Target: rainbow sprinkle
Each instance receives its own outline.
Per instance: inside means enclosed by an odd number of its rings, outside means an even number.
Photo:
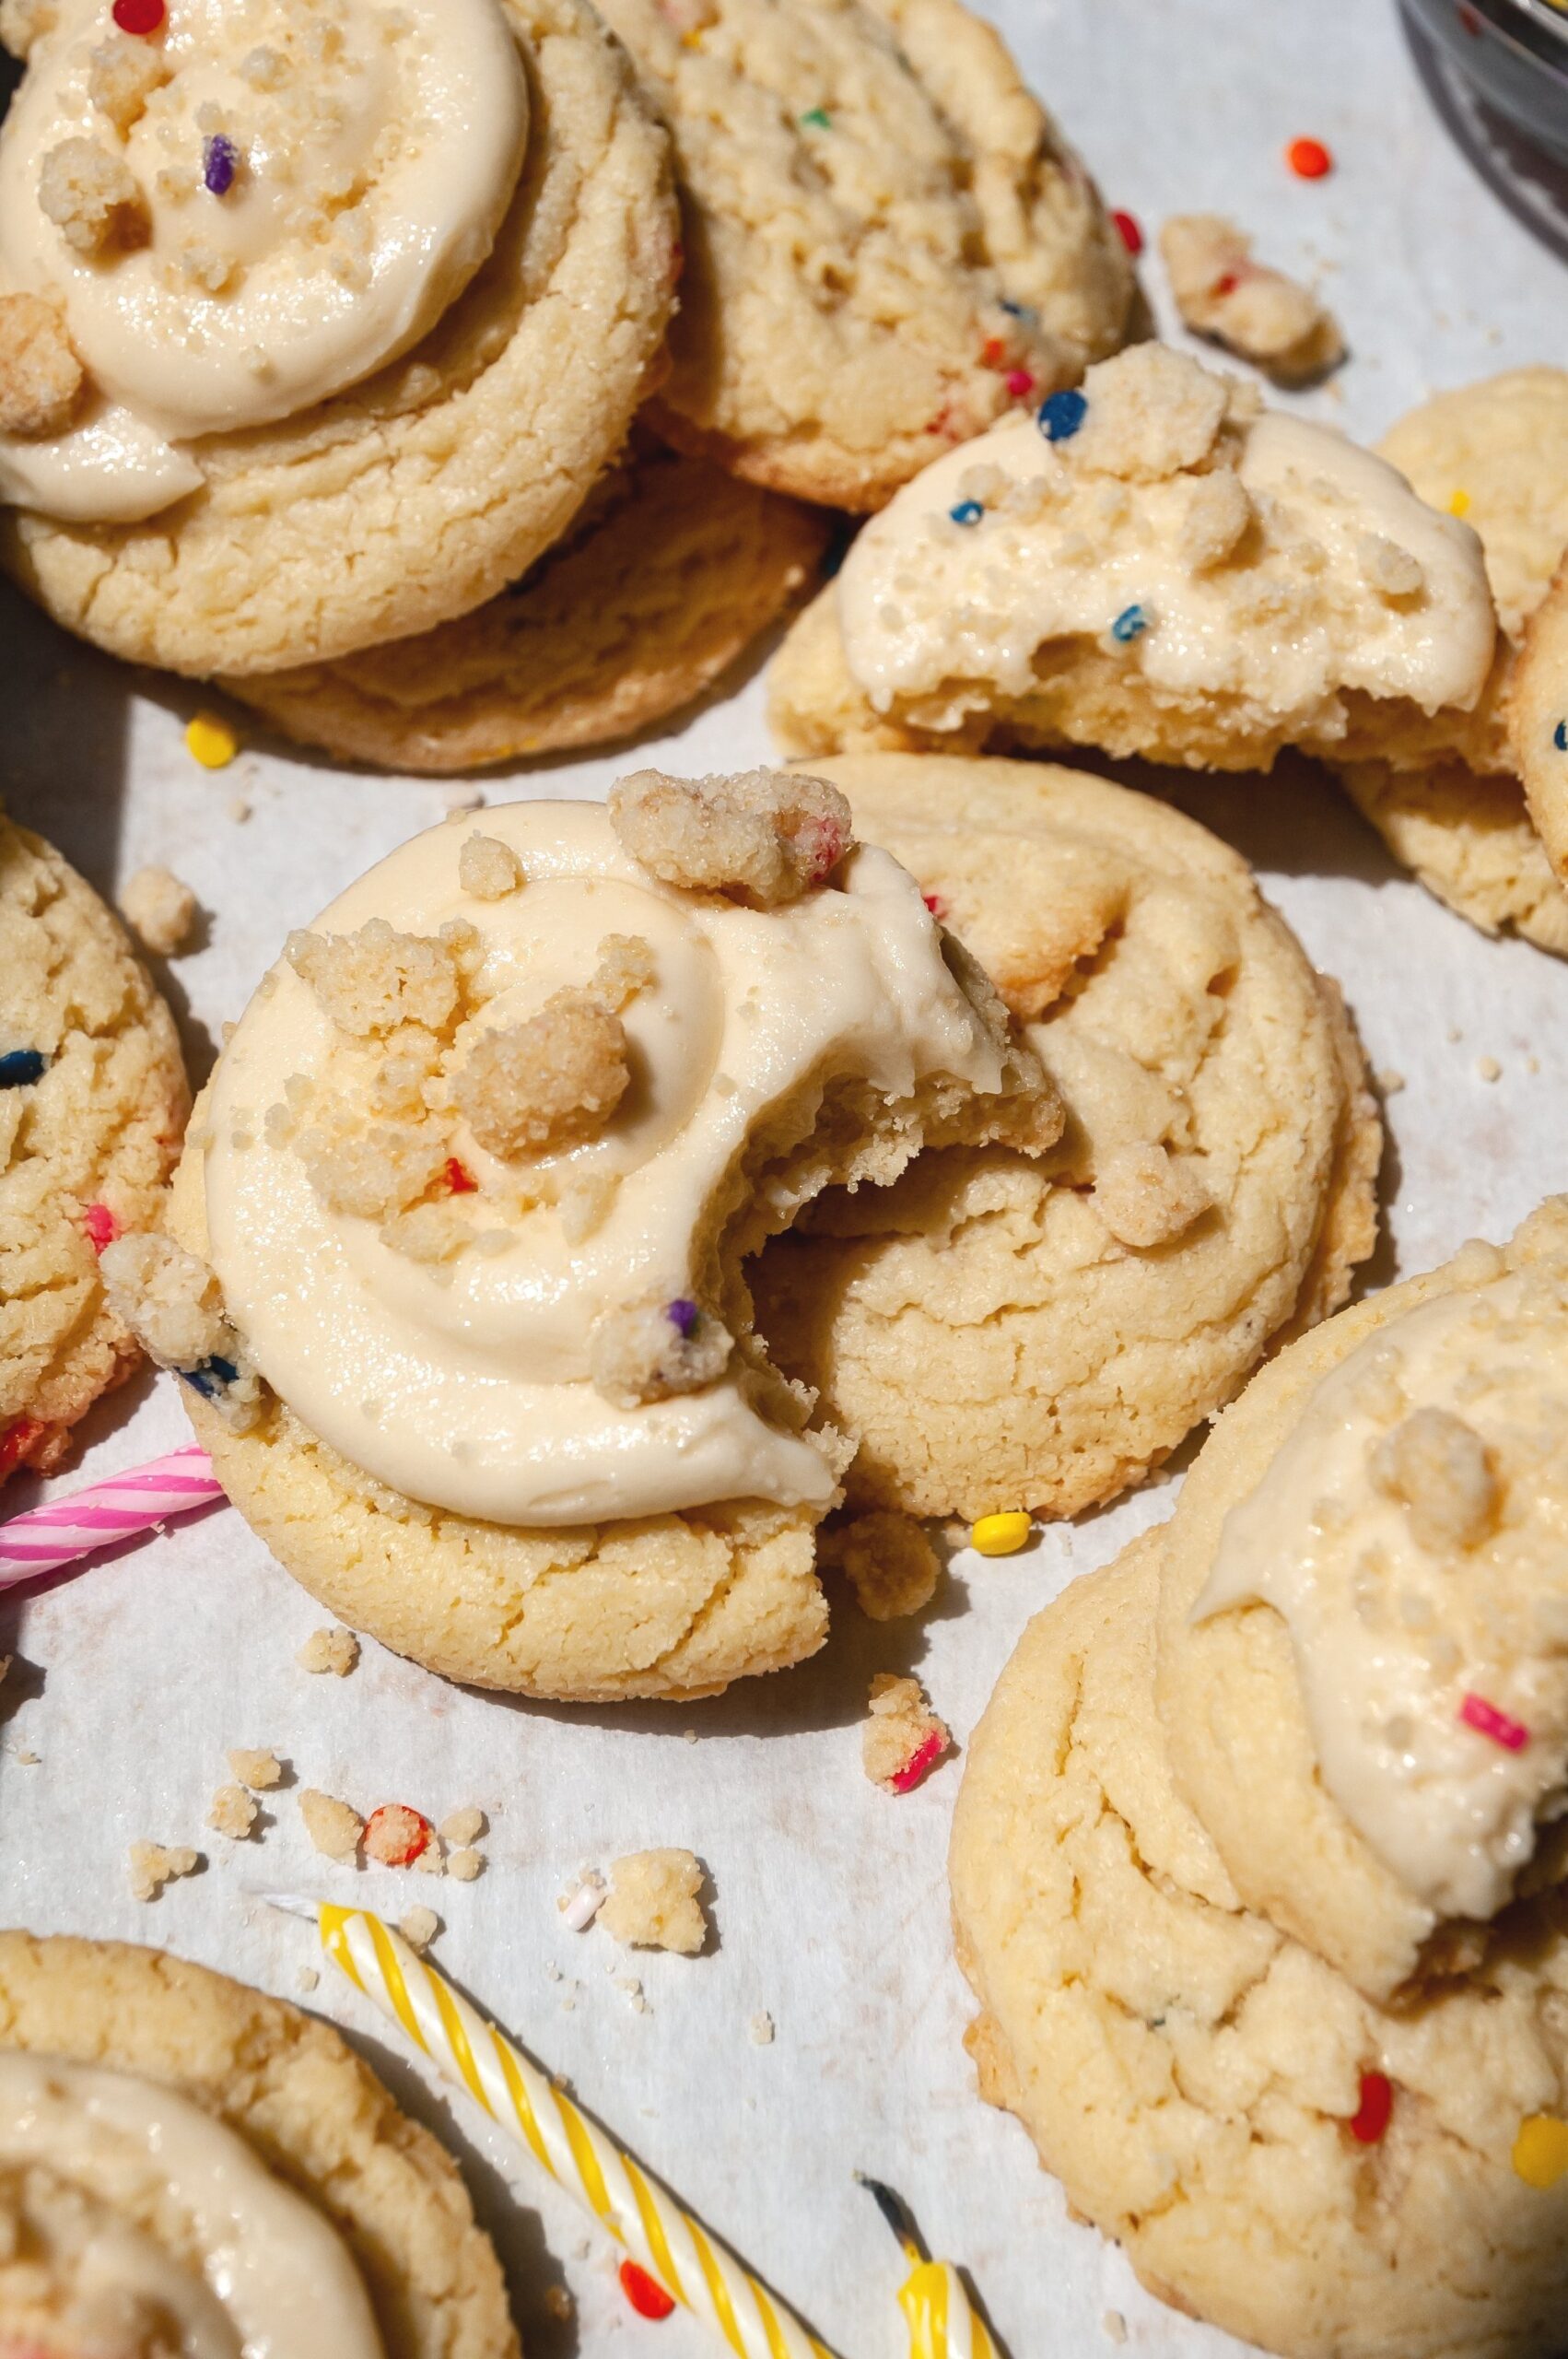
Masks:
[[[0,1054],[0,1090],[31,1086],[41,1078],[47,1067],[47,1061],[42,1052],[33,1049],[19,1049]]]
[[[1047,440],[1053,442],[1067,440],[1076,435],[1083,425],[1088,407],[1087,398],[1074,388],[1050,393],[1041,405],[1036,414],[1036,422]]]
[[[1558,751],[1568,753],[1568,720],[1559,720],[1553,732],[1553,744]]]
[[[206,139],[204,145],[203,179],[206,191],[218,197],[227,194],[232,186],[239,163],[238,150],[224,134],[216,134]]]
[[[831,116],[824,107],[816,106],[801,115],[800,121],[802,126],[825,130],[831,127]]]
[[[979,501],[971,499],[961,500],[949,511],[951,520],[961,526],[971,526],[978,522],[984,515],[984,508]]]
[[[1134,604],[1123,610],[1113,621],[1110,628],[1113,640],[1119,645],[1128,645],[1143,634],[1149,627],[1148,616],[1141,605]]]
[[[1529,1743],[1529,1731],[1525,1725],[1514,1719],[1484,1698],[1473,1693],[1467,1693],[1460,1705],[1457,1717],[1467,1726],[1509,1751],[1515,1753],[1522,1751]]]

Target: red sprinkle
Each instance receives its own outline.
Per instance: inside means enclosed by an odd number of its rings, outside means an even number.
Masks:
[[[653,2320],[661,2320],[669,2317],[675,2307],[674,2300],[650,2274],[634,2260],[627,2259],[621,2265],[619,2271],[620,2283],[629,2304],[639,2316]]]
[[[121,1235],[120,1226],[113,1213],[102,1203],[95,1203],[84,1207],[82,1218],[83,1229],[95,1251],[99,1253]]]
[[[986,341],[982,353],[982,365],[993,369],[1000,369],[1008,358],[1009,347],[1007,341],[1001,338],[992,337]]]
[[[398,1869],[411,1865],[428,1848],[432,1834],[430,1824],[420,1813],[404,1804],[380,1805],[368,1820],[364,1837],[366,1853],[380,1863]]]
[[[19,1464],[25,1453],[45,1431],[44,1424],[37,1420],[24,1417],[17,1420],[0,1436],[0,1478],[9,1473]]]
[[[146,37],[161,29],[166,18],[165,0],[112,0],[111,16],[116,28],[128,35]]]
[[[1033,373],[1021,368],[1009,370],[1004,380],[1006,393],[1013,399],[1024,399],[1034,391],[1036,381]]]
[[[1360,2082],[1360,2099],[1358,2111],[1349,2124],[1351,2133],[1357,2142],[1366,2145],[1376,2144],[1383,2139],[1388,2126],[1393,2104],[1393,2086],[1382,2071],[1363,2071]]]
[[[1292,141],[1285,150],[1285,159],[1290,170],[1294,175],[1305,180],[1316,180],[1328,176],[1335,167],[1331,151],[1322,143],[1313,138],[1302,137]]]
[[[1526,1726],[1509,1717],[1487,1700],[1469,1692],[1462,1700],[1458,1713],[1459,1719],[1477,1732],[1489,1738],[1509,1752],[1521,1752],[1529,1742],[1529,1731]]]
[[[1128,253],[1135,258],[1142,252],[1145,241],[1141,227],[1135,216],[1124,210],[1113,211],[1111,217]]]
[[[918,1786],[946,1749],[947,1739],[942,1730],[935,1729],[930,1731],[909,1759],[890,1779],[893,1791],[901,1795],[908,1792]]]
[[[462,1194],[477,1191],[479,1183],[456,1156],[448,1158],[444,1167],[444,1176],[451,1194]]]
[[[1223,298],[1233,293],[1240,282],[1239,273],[1228,272],[1216,281],[1211,291],[1216,298]]]
[[[926,894],[922,896],[925,905],[931,915],[940,921],[945,918],[948,905],[941,896],[934,894]]]
[[[808,881],[813,885],[822,883],[843,858],[848,846],[848,839],[843,828],[832,818],[821,817],[804,821],[798,832],[809,862]]]

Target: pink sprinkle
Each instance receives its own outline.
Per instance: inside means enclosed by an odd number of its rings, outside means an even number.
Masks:
[[[939,1728],[931,1731],[903,1767],[896,1772],[890,1780],[893,1791],[901,1795],[908,1792],[918,1786],[945,1750],[947,1742],[945,1731]]]
[[[819,885],[839,863],[848,848],[848,839],[841,827],[832,818],[822,817],[806,820],[801,828],[809,864],[809,882]]]
[[[1009,371],[1004,380],[1005,390],[1012,398],[1021,399],[1026,396],[1033,391],[1036,380],[1031,372],[1020,368]]]
[[[1464,1723],[1512,1753],[1521,1752],[1529,1742],[1529,1731],[1525,1725],[1514,1719],[1485,1699],[1472,1693],[1467,1693],[1460,1705],[1458,1718]]]
[[[82,1218],[83,1228],[95,1251],[100,1253],[120,1236],[120,1225],[111,1211],[99,1202],[85,1206]]]
[[[940,921],[945,918],[947,911],[947,904],[941,896],[934,894],[926,894],[922,896],[924,904],[933,918]]]

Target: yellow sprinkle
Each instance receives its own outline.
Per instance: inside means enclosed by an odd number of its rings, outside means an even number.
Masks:
[[[1450,513],[1457,518],[1463,519],[1468,513],[1471,504],[1469,495],[1461,488],[1454,492],[1448,504]]]
[[[196,714],[186,726],[185,740],[188,750],[201,766],[209,769],[220,769],[233,760],[239,749],[239,742],[233,731],[225,721],[211,712],[204,711]]]
[[[1529,2186],[1542,2191],[1550,2189],[1568,2173],[1568,2122],[1548,2115],[1537,2115],[1524,2119],[1512,2152],[1513,2165],[1516,2175]]]
[[[977,1552],[987,1555],[1002,1555],[1015,1553],[1027,1543],[1034,1527],[1029,1513],[1020,1510],[990,1514],[977,1520],[971,1528],[970,1543]]]

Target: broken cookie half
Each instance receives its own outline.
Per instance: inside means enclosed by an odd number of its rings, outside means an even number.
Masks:
[[[815,1527],[837,1501],[852,1445],[814,1417],[813,1397],[778,1374],[754,1321],[746,1262],[825,1189],[892,1180],[925,1145],[1000,1141],[1038,1154],[1060,1134],[1061,1105],[983,976],[940,926],[913,879],[888,853],[854,843],[845,798],[825,781],[764,771],[695,783],[648,771],[620,782],[608,805],[532,802],[450,821],[392,853],[287,945],[221,1056],[176,1185],[177,1261],[149,1274],[154,1326],[168,1339],[182,1273],[193,1299],[191,1411],[230,1496],[290,1571],[345,1620],[450,1676],[536,1695],[611,1697],[701,1693],[814,1652],[827,1619],[813,1568]],[[238,1415],[212,1387],[214,1316],[234,1344],[215,1356],[261,1389]]]

